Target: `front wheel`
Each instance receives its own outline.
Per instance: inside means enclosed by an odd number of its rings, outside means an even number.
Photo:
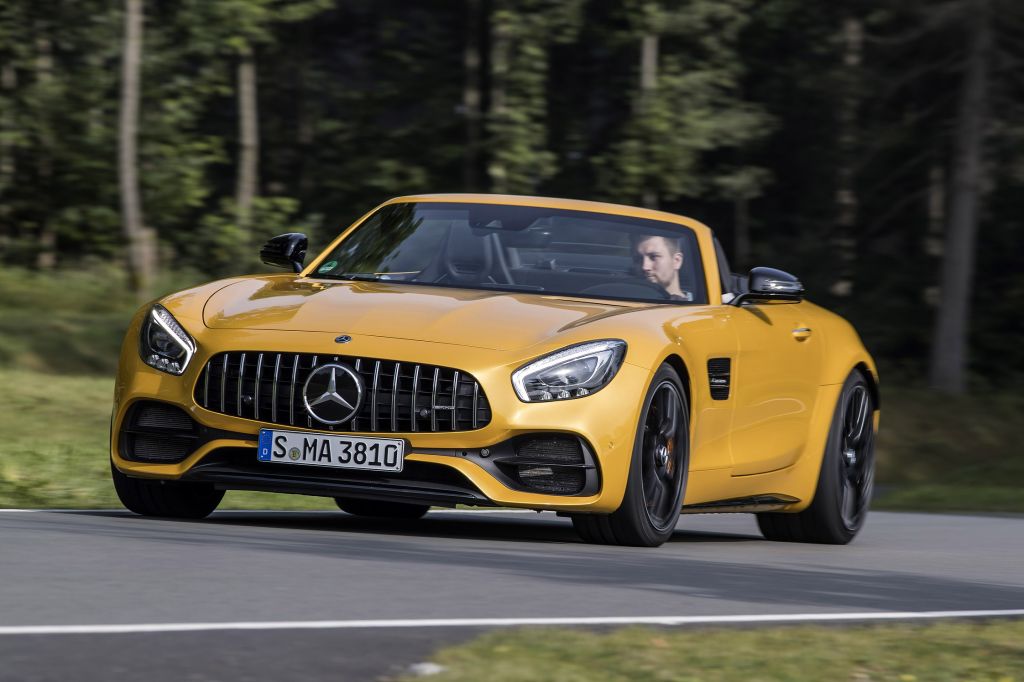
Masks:
[[[671,366],[663,365],[657,372],[645,397],[636,435],[624,499],[618,510],[610,514],[578,514],[571,517],[578,534],[587,542],[652,547],[660,545],[671,537],[681,511],[689,465],[689,410],[685,392],[679,377]]]
[[[765,538],[771,540],[833,544],[847,544],[855,537],[864,524],[873,492],[875,464],[874,453],[874,402],[866,378],[856,369],[845,381],[831,424],[814,498],[810,506],[800,513],[757,513],[758,525]]]
[[[122,473],[111,463],[112,478],[116,493],[124,506],[131,511],[142,516],[197,519],[204,518],[214,511],[224,496],[224,491],[215,489],[211,484],[132,478]]]
[[[424,516],[430,509],[429,505],[423,505],[403,503],[385,502],[373,500],[335,498],[336,505],[344,512],[358,516],[399,519],[418,519]]]

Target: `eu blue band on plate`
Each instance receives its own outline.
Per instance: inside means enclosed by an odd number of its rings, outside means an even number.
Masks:
[[[272,457],[271,453],[272,445],[272,431],[265,429],[261,429],[259,434],[258,455],[258,461],[271,461]]]

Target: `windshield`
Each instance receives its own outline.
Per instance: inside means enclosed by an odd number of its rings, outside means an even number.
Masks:
[[[707,293],[695,233],[686,227],[673,223],[597,213],[528,206],[425,202],[387,205],[371,216],[321,261],[313,276],[328,279],[385,281],[476,289],[537,292],[551,295],[673,303],[707,303]]]

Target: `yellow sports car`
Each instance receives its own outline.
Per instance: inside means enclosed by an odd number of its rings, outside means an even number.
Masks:
[[[264,262],[292,270],[286,274],[246,276],[222,280],[167,296],[137,312],[124,340],[116,383],[110,445],[114,485],[126,508],[143,515],[200,518],[215,510],[226,489],[243,489],[332,497],[346,513],[417,519],[434,506],[474,505],[553,510],[568,516],[587,542],[655,546],[670,538],[680,513],[755,512],[763,535],[773,540],[848,543],[862,527],[871,497],[879,399],[876,366],[847,321],[803,299],[803,285],[792,275],[762,266],[741,277],[730,273],[724,253],[708,227],[689,218],[652,210],[584,201],[497,195],[425,195],[392,199],[358,220],[306,265],[306,236],[294,233],[273,238],[260,251]]]

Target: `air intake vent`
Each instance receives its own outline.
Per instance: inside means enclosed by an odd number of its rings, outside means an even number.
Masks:
[[[211,411],[270,424],[352,432],[444,432],[472,430],[486,426],[491,418],[489,404],[482,388],[472,375],[457,369],[381,359],[332,355],[293,354],[248,351],[217,354],[204,367],[195,388],[194,397],[197,404]],[[335,426],[312,419],[304,404],[303,387],[315,367],[329,363],[346,365],[360,375],[365,391],[361,407],[354,417]]]
[[[729,398],[730,393],[731,371],[731,358],[713,358],[708,360],[707,364],[711,397],[715,400],[725,400]]]
[[[186,412],[179,407],[154,401],[140,401],[131,406],[122,425],[119,450],[122,457],[136,461],[158,463],[175,463],[183,460],[196,450],[199,438],[196,424]]]

